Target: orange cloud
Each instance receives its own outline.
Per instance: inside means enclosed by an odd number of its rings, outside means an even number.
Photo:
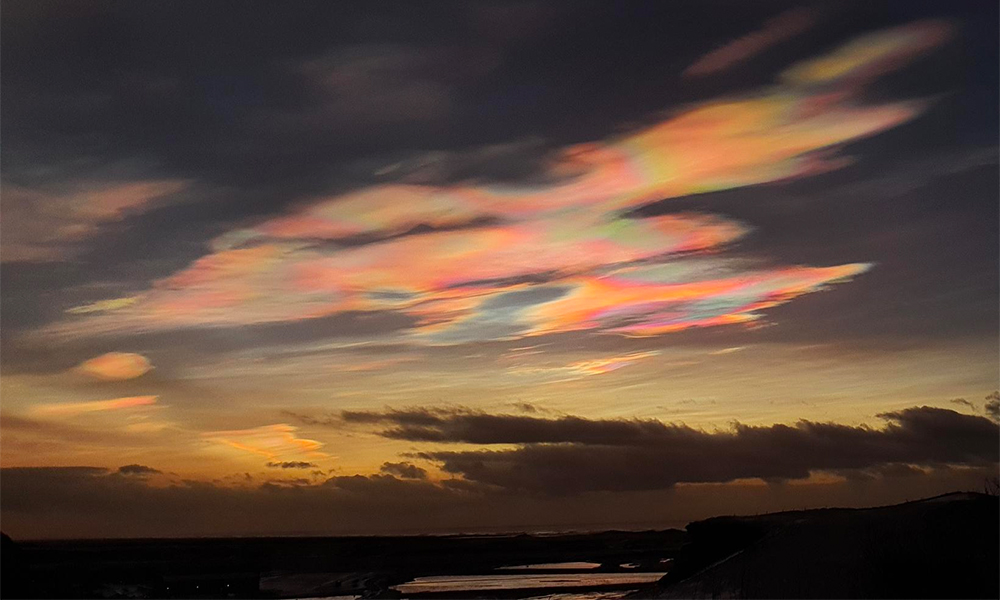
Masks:
[[[643,360],[657,356],[660,353],[656,351],[648,351],[644,352],[634,352],[623,355],[590,360],[580,361],[568,365],[568,369],[585,374],[590,375],[605,374],[633,364],[638,361]]]
[[[581,278],[575,281],[573,291],[560,299],[540,305],[532,311],[531,320],[537,324],[532,335],[573,330],[598,329],[635,336],[646,336],[672,332],[689,328],[746,322],[760,318],[760,311],[786,302],[800,295],[815,291],[830,283],[850,278],[865,271],[870,265],[850,264],[836,267],[818,268],[799,267],[782,270],[741,273],[737,276],[680,283],[660,284],[653,280],[642,281],[642,270],[622,278]]]
[[[43,404],[33,407],[32,412],[41,416],[73,416],[85,413],[120,410],[155,405],[159,396],[136,396],[134,397],[126,397],[109,400],[66,403]]]
[[[78,372],[93,378],[109,381],[117,381],[137,378],[146,373],[153,368],[148,359],[139,354],[132,353],[110,352],[83,362],[76,368]]]
[[[207,432],[202,434],[203,438],[210,442],[272,460],[302,456],[317,458],[329,457],[325,453],[318,451],[325,445],[321,442],[296,437],[297,428],[287,424],[275,424],[249,429]]]

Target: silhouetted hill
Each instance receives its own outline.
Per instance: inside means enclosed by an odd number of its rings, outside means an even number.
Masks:
[[[25,593],[20,584],[22,580],[20,576],[23,568],[23,564],[21,548],[5,533],[0,532],[0,596],[13,598],[22,597]]]
[[[653,589],[638,591],[633,597],[658,598],[999,598],[1000,590],[1000,498],[973,493],[954,493],[893,506],[865,509],[825,509],[780,513],[749,517],[719,517],[691,523],[686,527],[691,539],[677,559],[673,570]]]

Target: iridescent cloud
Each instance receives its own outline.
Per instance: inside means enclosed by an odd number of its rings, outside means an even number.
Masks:
[[[938,45],[949,37],[952,29],[947,23],[939,21],[921,21],[868,34],[845,44],[830,54],[811,60],[800,62],[785,71],[782,76],[786,82],[797,85],[857,84],[898,68],[904,63]]]
[[[65,403],[40,404],[33,407],[32,412],[40,416],[73,416],[84,413],[111,411],[149,406],[156,404],[158,396],[136,396],[134,397],[126,397],[109,400]]]
[[[643,351],[576,361],[568,364],[554,366],[550,365],[521,365],[508,367],[507,373],[517,376],[527,377],[543,383],[554,383],[578,379],[582,377],[607,374],[660,355],[659,351]],[[514,360],[520,357],[511,354],[507,359]]]
[[[153,368],[148,359],[141,355],[132,353],[110,352],[83,362],[76,368],[77,372],[96,379],[111,381],[134,379],[146,373]]]
[[[652,201],[807,176],[843,166],[850,160],[836,151],[842,146],[910,121],[924,109],[921,101],[862,104],[855,99],[858,83],[930,48],[945,38],[948,27],[938,23],[921,23],[864,36],[824,57],[798,63],[783,74],[783,82],[748,95],[707,101],[682,109],[659,123],[620,138],[566,148],[549,167],[551,183],[527,187],[382,185],[323,200],[247,228],[234,230],[214,240],[211,253],[157,283],[135,302],[58,326],[62,333],[224,326],[300,320],[349,311],[399,311],[417,319],[417,326],[405,338],[414,343],[447,344],[586,330],[647,337],[687,328],[749,322],[761,318],[763,310],[863,273],[870,264],[754,268],[719,253],[750,230],[746,225],[724,217],[704,214],[674,214],[634,219],[628,212]]]
[[[827,284],[848,279],[866,270],[867,264],[849,264],[835,267],[820,268],[798,267],[779,270],[741,273],[734,277],[665,284],[642,279],[631,274],[621,277],[587,277],[575,281],[575,290],[563,297],[535,308],[532,321],[538,324],[532,334],[585,329],[600,329],[640,336],[672,332],[691,327],[718,325],[748,322],[762,317],[760,311],[786,302],[797,296],[818,290]]]
[[[701,57],[684,71],[685,76],[704,76],[727,70],[747,60],[781,42],[809,30],[816,22],[816,10],[803,8],[798,8],[786,11],[767,21],[761,29],[745,35]]]
[[[570,370],[581,373],[591,375],[605,374],[634,364],[639,361],[651,358],[659,355],[659,352],[653,351],[646,351],[644,352],[635,352],[622,355],[575,362],[567,366]]]
[[[65,311],[70,314],[84,314],[111,311],[121,309],[136,303],[142,297],[138,296],[125,297],[103,300],[69,308]]]
[[[3,208],[1,257],[3,261],[46,261],[60,259],[71,253],[71,245],[96,234],[102,224],[119,220],[146,207],[156,199],[177,193],[188,186],[188,182],[181,180],[138,180],[121,182],[78,182],[71,189],[54,191],[29,188],[5,182],[2,186]]]
[[[270,460],[274,460],[299,457],[326,458],[327,454],[320,451],[323,446],[322,442],[296,437],[297,427],[282,423],[241,430],[215,431],[202,434],[205,440],[222,446],[258,456]]]

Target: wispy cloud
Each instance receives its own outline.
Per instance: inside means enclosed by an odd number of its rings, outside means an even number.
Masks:
[[[65,311],[69,314],[84,314],[111,311],[127,307],[135,303],[141,299],[139,295],[119,298],[109,299],[72,307]]]
[[[752,58],[770,48],[784,41],[807,31],[816,24],[818,10],[806,8],[796,8],[784,12],[766,21],[761,29],[751,32],[712,51],[698,59],[683,71],[684,76],[705,76],[728,70]]]
[[[723,348],[718,350],[712,351],[708,354],[715,356],[725,355],[740,352],[746,350],[747,348],[743,346],[736,346],[732,347]]]
[[[49,261],[63,259],[74,254],[74,244],[96,234],[102,224],[116,221],[146,208],[157,199],[177,193],[189,186],[187,181],[164,179],[125,181],[90,181],[76,182],[67,190],[47,190],[30,188],[10,183],[3,183],[4,216],[2,223],[2,244],[0,252],[3,261]]]
[[[130,464],[119,467],[117,474],[141,477],[145,477],[151,475],[155,475],[162,474],[162,471],[154,468],[139,464]]]
[[[946,22],[927,20],[871,33],[850,41],[827,55],[797,63],[781,74],[783,80],[794,85],[861,85],[874,78],[897,69],[905,63],[939,45],[950,37],[953,28]]]
[[[314,458],[324,458],[329,456],[320,450],[325,444],[314,440],[300,438],[296,435],[297,427],[286,424],[274,424],[250,429],[206,432],[201,435],[207,441],[243,452],[263,457],[273,462],[284,462],[283,459],[291,459],[298,456]]]
[[[405,479],[426,479],[427,475],[426,470],[409,463],[403,462],[398,463],[386,462],[380,467],[380,472],[396,476]]]
[[[158,396],[151,395],[149,396],[142,396],[126,397],[108,400],[80,402],[49,403],[35,405],[32,409],[32,413],[39,416],[73,416],[86,413],[96,412],[113,411],[151,406],[157,403]]]
[[[607,374],[660,355],[659,351],[643,351],[611,356],[605,356],[576,361],[563,365],[553,365],[513,366],[508,369],[509,373],[519,375],[539,377],[551,381],[564,381],[581,377]],[[519,407],[529,412],[537,410],[533,405],[521,403]]]

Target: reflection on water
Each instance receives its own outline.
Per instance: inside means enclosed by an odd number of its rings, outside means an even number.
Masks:
[[[412,593],[505,590],[540,588],[616,586],[635,584],[640,585],[655,582],[666,574],[662,573],[597,573],[563,574],[511,575],[475,575],[419,577],[410,582],[393,587],[404,594]],[[569,597],[577,598],[584,597],[577,594]],[[550,595],[544,598],[558,598]],[[585,596],[597,598],[602,596]]]

